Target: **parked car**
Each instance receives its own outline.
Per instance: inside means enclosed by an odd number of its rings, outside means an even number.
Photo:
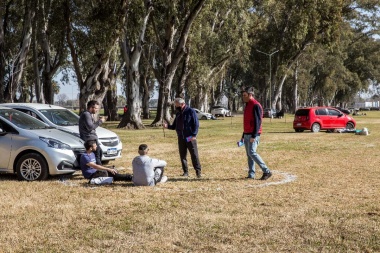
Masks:
[[[222,106],[213,106],[211,109],[211,114],[217,117],[220,116],[224,117],[231,116],[231,114],[230,110],[229,110]]]
[[[75,136],[56,129],[22,112],[13,109],[0,106],[0,173],[16,173],[19,180],[33,181],[46,179],[50,175],[73,174],[79,167],[79,158],[81,154],[85,152],[82,139]]]
[[[203,112],[197,109],[194,109],[196,113],[199,120],[201,119],[204,120],[208,120],[212,118],[213,117],[212,114]]]
[[[351,113],[349,109],[347,109],[340,107],[332,107],[335,108],[342,112],[346,114],[350,114]]]
[[[351,116],[347,115],[336,109],[331,107],[309,107],[305,108],[301,108],[296,111],[293,123],[293,127],[296,132],[302,132],[305,130],[310,130],[313,132],[319,132],[320,130],[337,129],[345,128],[346,129],[355,129],[356,125],[356,122]]]
[[[263,117],[266,118],[272,118],[276,117],[276,110],[269,108],[265,108],[263,111]]]
[[[47,104],[31,103],[8,103],[4,104],[0,104],[0,105],[12,108],[21,111],[30,115],[42,121],[50,126],[54,127],[65,132],[72,134],[79,137],[79,130],[78,126],[79,116],[73,112],[63,107],[52,105]],[[113,132],[99,126],[96,130],[99,140],[101,148],[103,152],[102,161],[106,163],[111,160],[114,160],[121,157],[122,144],[118,136]]]

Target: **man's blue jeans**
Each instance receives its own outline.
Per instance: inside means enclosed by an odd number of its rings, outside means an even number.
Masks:
[[[255,164],[256,162],[261,169],[262,169],[263,173],[269,173],[270,171],[265,163],[260,156],[256,151],[260,141],[260,136],[256,137],[254,142],[252,143],[250,142],[251,134],[244,134],[244,143],[248,160],[248,177],[250,177],[254,178],[255,176]]]

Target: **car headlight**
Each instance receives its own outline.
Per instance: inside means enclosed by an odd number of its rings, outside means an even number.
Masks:
[[[42,137],[38,137],[41,138],[39,139],[46,143],[49,147],[59,149],[67,150],[71,150],[71,146],[67,145],[69,144],[62,143],[62,142],[55,139]]]

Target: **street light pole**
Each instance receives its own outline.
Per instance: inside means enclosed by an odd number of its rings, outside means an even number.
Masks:
[[[270,109],[272,109],[272,90],[271,92],[272,86],[271,69],[271,59],[272,55],[273,55],[279,51],[280,50],[277,50],[271,53],[267,53],[257,50],[256,51],[258,52],[266,55],[269,56],[269,72],[270,94]]]

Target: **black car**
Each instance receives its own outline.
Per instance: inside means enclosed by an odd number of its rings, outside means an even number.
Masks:
[[[349,115],[351,112],[347,109],[339,107],[332,107],[335,108],[344,113],[347,115]]]

